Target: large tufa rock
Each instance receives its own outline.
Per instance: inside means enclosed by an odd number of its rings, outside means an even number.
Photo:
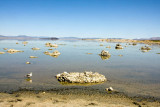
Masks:
[[[10,49],[6,52],[13,54],[11,53],[23,52],[24,52],[24,51],[12,49]]]
[[[62,82],[77,83],[98,83],[103,82],[107,80],[104,75],[100,74],[96,72],[94,73],[90,71],[86,71],[82,73],[76,72],[69,72],[71,73],[64,72],[60,74],[57,74],[56,77],[58,80],[58,81]]]
[[[123,48],[120,44],[116,44],[115,50],[116,49],[123,49]]]

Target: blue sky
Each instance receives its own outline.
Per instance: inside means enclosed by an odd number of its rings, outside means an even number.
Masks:
[[[75,37],[87,37],[116,38],[139,38],[160,37],[160,0],[0,0],[0,35],[9,35],[7,36],[16,35],[43,36],[56,37],[68,37],[70,36]]]

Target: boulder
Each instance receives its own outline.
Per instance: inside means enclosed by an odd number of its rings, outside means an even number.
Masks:
[[[77,72],[73,72],[67,73],[69,72],[64,72],[60,74],[57,74],[56,77],[58,80],[58,81],[62,82],[77,83],[98,83],[102,82],[107,81],[107,80],[104,75],[100,74],[96,72],[94,73],[90,71],[86,71],[81,73]]]
[[[120,44],[116,44],[115,50],[116,49],[123,49],[123,48]]]

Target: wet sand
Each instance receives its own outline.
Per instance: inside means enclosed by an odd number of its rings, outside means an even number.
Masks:
[[[111,93],[105,92],[107,91],[102,92],[98,90],[79,89],[77,88],[73,89],[67,88],[63,88],[65,89],[58,89],[47,91],[38,91],[20,90],[16,92],[10,93],[0,93],[0,107],[88,107],[86,106],[91,107],[95,106],[100,107],[156,107],[160,106],[160,102],[157,100],[153,98],[148,98],[136,97],[132,98],[127,96],[122,93],[115,92]]]

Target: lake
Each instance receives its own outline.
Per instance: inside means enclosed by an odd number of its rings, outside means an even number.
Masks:
[[[135,46],[131,45],[127,45],[127,47],[125,47],[126,43],[120,43],[125,49],[117,50],[115,48],[116,43],[101,42],[95,41],[71,40],[41,41],[40,40],[28,41],[28,43],[25,47],[22,43],[22,41],[14,40],[0,40],[0,51],[7,52],[3,48],[22,50],[23,52],[16,53],[12,54],[7,53],[3,54],[0,54],[0,92],[16,91],[20,88],[25,88],[38,90],[42,90],[63,88],[67,87],[68,88],[74,88],[72,87],[81,88],[88,88],[101,90],[105,92],[105,88],[112,86],[116,91],[123,92],[131,96],[141,95],[144,96],[152,96],[160,98],[160,54],[155,54],[160,52],[160,46],[156,45],[149,46],[153,49],[148,52],[141,52],[140,48],[146,44],[138,44]],[[108,80],[107,82],[100,84],[88,85],[82,86],[84,85],[66,84],[60,84],[55,77],[57,74],[65,71],[70,72],[77,72],[90,71],[97,72],[104,75]],[[109,52],[112,56],[108,59],[104,59],[99,56],[102,50],[110,51]],[[52,57],[43,53],[46,51],[52,52],[57,49],[61,54],[57,57]],[[47,50],[51,48],[44,46],[48,42],[55,43],[60,45],[56,49],[52,47],[53,50]],[[23,76],[31,72],[34,73],[30,81]],[[33,46],[41,49],[39,50],[32,50]],[[36,56],[39,58],[28,58],[31,56]],[[28,60],[31,64],[25,64]],[[106,48],[106,46],[111,46],[111,48]],[[20,44],[16,44],[17,41]],[[100,46],[101,43],[104,46]],[[122,54],[124,56],[118,56]],[[86,54],[91,53],[93,54]]]

